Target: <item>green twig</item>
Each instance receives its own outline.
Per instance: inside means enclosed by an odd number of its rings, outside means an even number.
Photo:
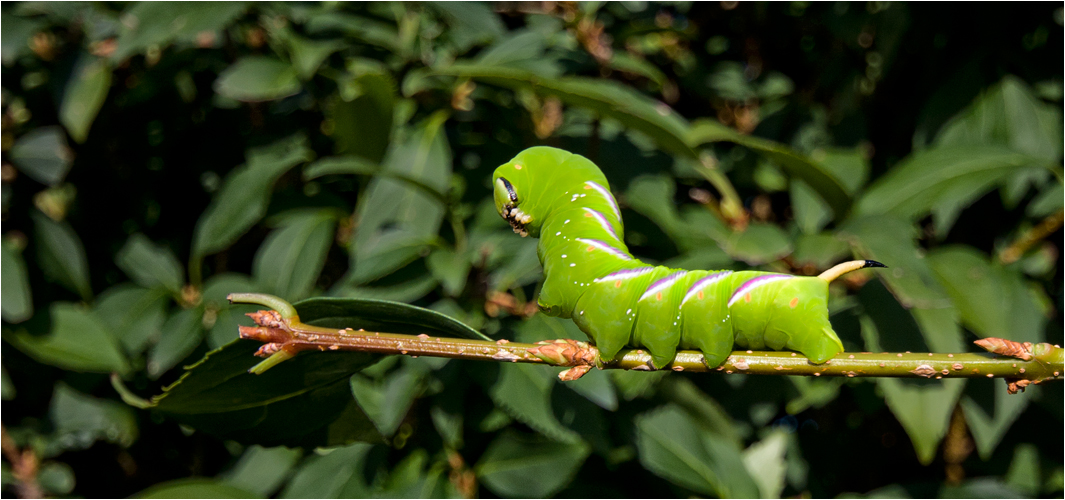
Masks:
[[[639,349],[622,350],[615,360],[604,363],[598,356],[598,350],[588,343],[565,339],[534,344],[449,338],[317,327],[300,323],[292,306],[277,297],[261,294],[232,294],[231,300],[273,307],[279,312],[261,311],[249,314],[260,327],[240,327],[240,337],[265,342],[257,355],[269,358],[252,370],[259,373],[303,351],[351,351],[511,362],[538,363],[571,368],[559,374],[563,380],[575,380],[593,367],[606,369],[651,370],[651,355]],[[950,378],[1006,378],[1013,392],[1033,383],[1062,379],[1064,349],[1048,344],[1022,344],[1002,339],[985,339],[976,342],[991,353],[842,353],[822,364],[814,364],[802,355],[792,352],[734,351],[721,366],[707,367],[703,354],[695,351],[679,351],[673,363],[665,368],[673,371],[738,373],[768,375],[797,375],[823,377],[890,377],[935,379]]]

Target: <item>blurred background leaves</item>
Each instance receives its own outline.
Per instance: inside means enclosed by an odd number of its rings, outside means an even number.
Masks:
[[[490,171],[526,147],[544,143],[585,155],[602,167],[621,203],[629,248],[650,262],[693,268],[757,269],[810,275],[846,258],[873,258],[892,266],[882,273],[856,275],[833,285],[829,310],[847,350],[964,351],[980,336],[1062,343],[1062,10],[1060,4],[736,3],[21,3],[2,5],[2,258],[4,494],[101,497],[405,497],[918,496],[1061,496],[1061,385],[1039,386],[1013,397],[996,381],[833,380],[598,371],[565,386],[545,367],[333,353],[303,354],[259,377],[245,374],[257,344],[233,340],[251,307],[226,303],[227,293],[261,291],[296,302],[302,319],[321,326],[528,341],[583,337],[571,322],[533,314],[540,271],[534,241],[516,237],[491,207]]]

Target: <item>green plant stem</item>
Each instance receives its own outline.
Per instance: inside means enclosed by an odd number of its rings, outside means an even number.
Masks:
[[[581,367],[597,366],[607,369],[651,370],[650,355],[639,349],[623,350],[613,362],[601,363],[595,347],[582,342],[560,341],[531,344],[505,341],[488,341],[327,328],[300,323],[294,313],[294,308],[279,298],[261,294],[233,294],[230,298],[246,303],[258,303],[271,307],[281,302],[293,311],[287,318],[282,310],[278,312],[284,320],[279,322],[268,312],[252,313],[261,327],[240,327],[241,337],[265,342],[258,355],[272,357],[261,367],[256,367],[258,373],[302,351],[352,351],[509,362],[540,363],[558,366]],[[985,378],[1001,377],[1016,381],[1038,382],[1062,379],[1064,349],[1041,343],[1028,361],[1014,357],[991,353],[842,353],[822,364],[814,364],[798,353],[767,351],[736,351],[720,366],[708,367],[701,352],[678,351],[675,361],[665,368],[674,371],[739,373],[766,375],[796,375],[826,377]],[[549,345],[552,353],[544,354]],[[288,354],[278,356],[280,350]]]

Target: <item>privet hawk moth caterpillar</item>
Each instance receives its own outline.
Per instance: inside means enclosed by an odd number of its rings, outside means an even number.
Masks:
[[[672,362],[678,349],[699,349],[710,367],[721,364],[736,345],[746,349],[794,350],[802,353],[815,363],[822,363],[844,350],[827,317],[828,283],[843,273],[866,267],[887,267],[875,261],[853,261],[838,265],[815,278],[754,271],[692,271],[647,265],[631,256],[623,240],[623,225],[619,207],[600,168],[584,157],[551,147],[532,147],[496,169],[493,176],[494,200],[498,211],[521,236],[539,236],[538,255],[546,276],[537,303],[548,315],[571,318],[599,349],[601,359],[608,363],[626,346],[649,350],[654,368],[662,369]]]

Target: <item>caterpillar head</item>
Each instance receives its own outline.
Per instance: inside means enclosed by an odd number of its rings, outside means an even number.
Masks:
[[[567,199],[574,192],[583,191],[586,182],[591,181],[600,186],[608,186],[602,172],[591,162],[585,158],[557,148],[539,146],[524,150],[510,161],[498,167],[493,174],[494,201],[498,212],[512,227],[514,231],[524,236],[536,236],[550,213],[564,205],[558,199]]]
[[[514,231],[524,237],[529,235],[527,227],[533,220],[532,215],[523,211],[521,205],[522,200],[519,196],[518,191],[513,182],[500,175],[498,169],[494,182],[494,199],[497,211],[510,225]]]

